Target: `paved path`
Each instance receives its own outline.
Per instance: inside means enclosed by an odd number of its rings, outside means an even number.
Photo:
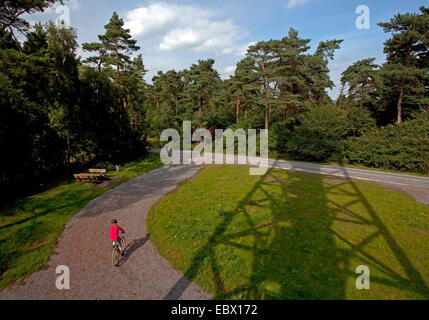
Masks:
[[[312,173],[335,176],[350,179],[362,180],[372,182],[403,191],[411,195],[418,201],[428,206],[429,206],[429,178],[425,177],[402,174],[389,173],[379,171],[348,168],[324,165],[320,165],[300,162],[295,162],[279,160],[269,160],[268,163],[270,168],[277,168]]]
[[[70,220],[65,229],[56,249],[57,254],[51,257],[46,270],[32,274],[22,286],[15,286],[0,292],[0,299],[166,299],[211,299],[212,296],[202,291],[199,287],[185,279],[180,273],[173,269],[167,261],[158,254],[146,231],[146,216],[149,209],[156,201],[175,188],[177,183],[193,176],[201,168],[197,166],[164,166],[119,186],[113,190],[107,192],[87,204],[80,213]],[[114,268],[111,262],[111,242],[107,240],[110,220],[115,217],[126,230],[126,237],[129,244],[128,253],[120,267]],[[59,265],[67,265],[70,269],[71,290],[58,290],[55,285],[56,277],[55,269]]]

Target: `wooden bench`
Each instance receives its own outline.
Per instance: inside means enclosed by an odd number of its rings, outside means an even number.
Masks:
[[[88,172],[92,174],[98,174],[102,176],[105,176],[107,172],[107,170],[105,169],[89,169]]]
[[[81,173],[79,174],[74,174],[74,178],[78,181],[81,181],[95,183],[99,183],[102,177],[103,176],[99,174],[87,173]]]

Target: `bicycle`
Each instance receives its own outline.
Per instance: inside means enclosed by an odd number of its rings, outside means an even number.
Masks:
[[[122,258],[120,248],[119,250],[118,242],[116,242],[115,243],[113,246],[112,257],[112,262],[114,267],[117,267],[121,259]],[[123,252],[125,251],[126,244],[126,240],[124,236],[122,235],[121,234],[118,238],[118,241],[119,241]]]

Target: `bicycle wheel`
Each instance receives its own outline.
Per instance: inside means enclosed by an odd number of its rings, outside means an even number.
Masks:
[[[122,251],[124,252],[126,247],[126,241],[125,237],[121,235],[119,238],[120,239]]]
[[[120,259],[120,253],[119,249],[116,244],[114,248],[113,247],[112,256],[112,263],[114,267],[118,266]]]

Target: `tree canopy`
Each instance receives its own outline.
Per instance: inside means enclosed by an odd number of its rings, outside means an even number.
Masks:
[[[371,56],[352,63],[341,75],[341,95],[333,102],[326,91],[334,86],[329,74],[329,65],[343,41],[335,39],[320,42],[314,49],[310,47],[310,39],[303,39],[293,27],[282,38],[261,41],[249,47],[245,56],[237,62],[234,74],[228,79],[221,79],[213,59],[199,60],[184,70],[166,70],[157,72],[149,84],[145,80],[147,70],[144,64],[144,54],[118,14],[114,12],[97,42],[84,43],[81,47],[91,55],[82,61],[77,55],[79,44],[75,29],[64,26],[58,27],[53,23],[37,24],[30,28],[21,14],[42,11],[55,1],[2,1],[0,19],[0,147],[7,155],[0,160],[0,188],[5,190],[19,189],[22,182],[27,181],[26,185],[37,186],[58,177],[69,177],[70,173],[86,166],[108,162],[117,164],[140,156],[146,151],[148,137],[155,138],[167,127],[181,130],[183,120],[192,121],[193,127],[270,129],[270,156],[301,160],[346,162],[424,172],[429,170],[428,130],[429,80],[428,36],[429,32],[429,8],[421,7],[419,13],[396,14],[390,21],[378,24],[391,37],[383,44],[387,62],[379,66]],[[377,143],[385,145],[385,157],[376,152]],[[25,34],[25,40],[18,42],[15,33],[18,29]],[[407,130],[399,129],[402,122],[406,123]],[[415,159],[406,158],[408,152]]]

